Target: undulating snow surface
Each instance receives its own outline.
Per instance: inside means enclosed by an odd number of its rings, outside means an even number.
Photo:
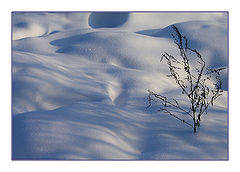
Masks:
[[[188,99],[178,94],[179,90],[171,78],[166,77],[169,71],[165,63],[158,62],[162,53],[167,52],[177,55],[178,51],[171,36],[172,30],[170,25],[175,24],[188,39],[191,46],[199,50],[209,67],[227,67],[228,56],[227,41],[227,13],[221,13],[95,13],[34,13],[12,12],[12,80],[13,144],[13,159],[42,159],[99,160],[180,160],[215,159],[226,160],[228,156],[228,116],[227,112],[228,78],[227,69],[223,74],[223,85],[224,93],[217,101],[214,106],[209,108],[208,115],[203,116],[200,129],[195,135],[191,128],[175,119],[158,111],[157,105],[147,109],[147,89],[179,99],[186,107]]]

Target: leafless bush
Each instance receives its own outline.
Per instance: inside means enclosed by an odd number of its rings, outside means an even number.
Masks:
[[[168,66],[170,74],[167,76],[173,79],[176,83],[180,90],[179,94],[185,95],[189,101],[189,105],[188,109],[181,107],[180,103],[176,99],[165,96],[161,94],[158,94],[148,89],[148,107],[152,106],[152,102],[160,101],[161,103],[159,111],[161,111],[171,116],[189,126],[193,128],[195,134],[200,125],[201,118],[203,114],[207,114],[207,110],[210,105],[214,106],[214,101],[220,96],[222,95],[222,82],[220,72],[226,68],[216,68],[212,69],[206,67],[206,64],[200,53],[195,49],[190,48],[188,44],[188,39],[180,33],[179,29],[173,24],[172,28],[175,34],[171,34],[179,51],[179,57],[176,57],[166,52],[163,53],[161,57],[160,62],[165,61]],[[181,115],[186,115],[193,121],[191,122],[183,119]],[[179,113],[175,113],[177,112],[172,109],[177,109]],[[195,62],[194,69],[192,66]]]

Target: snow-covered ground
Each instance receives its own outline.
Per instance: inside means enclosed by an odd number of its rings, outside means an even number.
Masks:
[[[36,159],[91,160],[228,160],[228,74],[226,69],[223,75],[223,85],[224,93],[208,111],[208,115],[203,116],[200,129],[195,135],[191,128],[168,116],[157,111],[158,107],[147,108],[147,89],[178,99],[183,102],[187,101],[178,91],[173,80],[167,77],[168,69],[165,64],[158,62],[163,52],[178,53],[171,36],[171,25],[174,24],[189,40],[192,47],[198,49],[209,67],[228,67],[228,40],[227,13],[86,13],[32,13],[12,12],[12,95],[13,159]]]

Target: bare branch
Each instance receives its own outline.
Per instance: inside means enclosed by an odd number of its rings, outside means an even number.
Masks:
[[[161,101],[162,105],[163,104],[166,108],[168,104],[169,105],[172,106],[180,110],[193,118],[191,114],[187,111],[179,106],[178,102],[177,105],[176,105],[168,100],[166,97],[159,94],[157,94],[149,90],[147,90],[149,93],[150,98],[151,96],[151,95],[155,97],[156,98]],[[150,102],[149,107],[152,105]],[[177,102],[174,98],[173,100],[176,102]],[[151,100],[153,100],[152,97]]]
[[[148,98],[149,104],[149,108],[152,104],[152,101],[159,100],[163,107],[161,111],[172,116],[181,121],[193,127],[195,133],[200,125],[201,118],[202,114],[206,113],[207,115],[207,110],[210,104],[213,106],[214,102],[218,97],[222,95],[222,82],[220,72],[226,68],[216,68],[214,69],[206,68],[206,64],[199,51],[190,47],[189,46],[189,42],[187,38],[183,36],[177,27],[174,24],[172,27],[175,33],[176,34],[172,34],[173,39],[179,50],[180,58],[177,58],[167,52],[163,53],[160,59],[160,63],[165,59],[168,66],[170,74],[166,76],[173,78],[177,85],[181,90],[182,94],[186,95],[189,101],[190,105],[189,111],[187,111],[181,107],[176,99],[168,99],[167,97],[160,94],[157,94],[149,90],[147,90],[149,94]],[[177,109],[185,114],[189,115],[193,120],[193,125],[188,123],[171,112],[171,107],[177,108]],[[194,59],[198,64],[196,68],[192,70],[191,65]],[[213,81],[213,85],[211,86],[205,81]]]
[[[161,109],[158,111],[162,111],[167,114],[179,120],[193,128],[193,125],[180,118],[166,109]]]

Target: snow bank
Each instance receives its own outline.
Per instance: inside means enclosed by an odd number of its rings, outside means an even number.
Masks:
[[[226,23],[226,17],[227,17],[226,13],[188,13],[184,12],[182,13],[166,12],[160,13],[156,12],[156,13],[141,12],[139,13],[130,13],[128,18],[129,18],[123,27],[124,28],[128,30],[130,30],[134,32],[142,30],[147,30],[158,29],[166,27],[173,24],[178,23],[189,21],[204,21],[208,22],[209,21],[213,21],[217,22],[222,21]]]
[[[151,109],[147,109],[147,94],[146,89],[174,97],[187,106],[187,99],[177,94],[178,90],[175,85],[174,81],[166,77],[168,70],[167,66],[159,62],[162,53],[166,51],[174,55],[179,54],[171,38],[171,25],[174,24],[191,40],[190,44],[199,50],[210,67],[227,67],[227,30],[225,14],[186,14],[182,13],[178,15],[169,13],[157,14],[129,13],[13,13],[13,50],[12,65],[13,143],[13,159],[89,159],[93,160],[112,159],[148,159],[227,159],[228,147],[227,112],[227,71],[224,76],[224,94],[209,111],[209,115],[204,117],[198,134],[193,134],[190,128],[159,112],[156,103]],[[37,29],[30,29],[37,26],[43,30]]]
[[[80,15],[77,13],[59,12],[55,13],[49,12],[50,13],[38,12],[13,12],[12,15],[12,20],[13,40],[15,40],[30,37],[35,37],[42,36],[46,34],[55,33],[61,30],[61,31],[68,30],[76,28],[91,28],[88,24],[88,20],[90,13],[83,13]]]

